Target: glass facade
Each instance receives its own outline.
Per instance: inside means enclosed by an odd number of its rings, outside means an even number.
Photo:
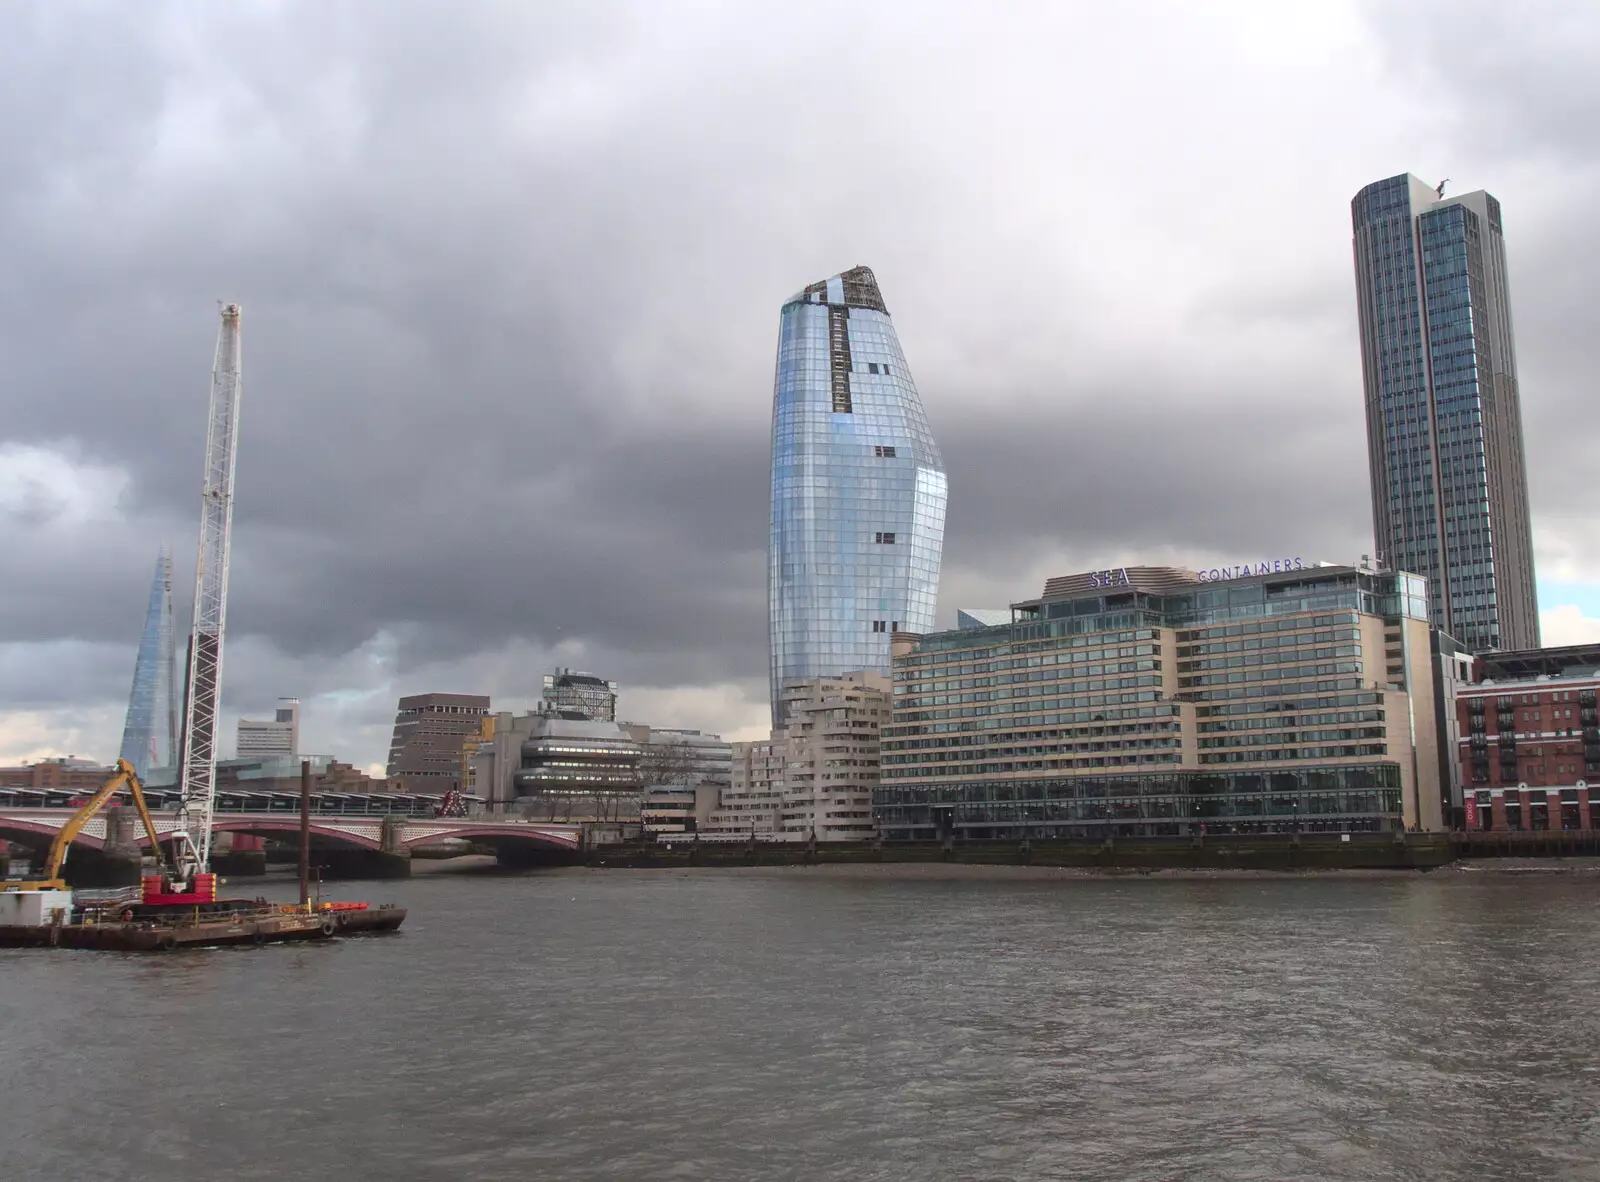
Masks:
[[[889,840],[951,835],[981,838],[1175,837],[1207,832],[1350,832],[1439,827],[1438,761],[1431,730],[1420,732],[1415,720],[1434,705],[1426,581],[1406,573],[1330,568],[1183,586],[1169,568],[1129,568],[1129,581],[1110,592],[1077,587],[1013,606],[1011,624],[969,628],[901,640],[893,662],[893,721],[883,733],[880,788],[874,801],[879,828]]]
[[[119,757],[132,765],[143,782],[156,768],[172,768],[178,763],[177,742],[178,705],[176,699],[175,639],[171,587],[171,561],[164,551],[158,558],[149,594],[146,618],[139,645]]]
[[[1376,545],[1384,563],[1424,575],[1432,588],[1431,621],[1473,651],[1538,647],[1538,624],[1526,474],[1500,204],[1484,191],[1446,198],[1409,173],[1369,185],[1353,200],[1352,209]]]
[[[782,308],[773,405],[769,579],[770,684],[774,726],[782,725],[782,685],[792,679],[836,676],[855,670],[889,671],[891,635],[898,630],[928,632],[933,626],[941,558],[947,490],[946,474],[891,321],[871,270],[861,266],[808,286]]]

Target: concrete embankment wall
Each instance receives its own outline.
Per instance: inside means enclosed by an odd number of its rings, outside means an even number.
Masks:
[[[680,843],[671,848],[641,844],[604,847],[591,851],[587,864],[598,867],[767,866],[866,863],[952,863],[1118,869],[1232,869],[1247,870],[1342,869],[1430,869],[1451,862],[1456,855],[1448,834],[1409,834],[1354,837],[1344,842],[1338,837],[1213,837],[1164,841],[1117,840],[1102,842],[1041,841],[1037,842],[982,841],[885,843],[749,844]]]

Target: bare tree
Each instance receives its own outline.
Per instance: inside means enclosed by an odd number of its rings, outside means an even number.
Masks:
[[[692,788],[697,775],[700,758],[698,751],[691,743],[680,739],[666,742],[642,744],[638,765],[639,778],[642,789],[647,792],[653,788],[664,787],[679,787]]]

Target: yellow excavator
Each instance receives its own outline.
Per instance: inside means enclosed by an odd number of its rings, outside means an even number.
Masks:
[[[53,840],[46,859],[43,879],[28,881],[0,881],[0,891],[65,890],[66,885],[59,875],[68,848],[84,827],[119,790],[128,788],[151,846],[151,851],[159,866],[164,862],[155,825],[148,809],[141,785],[133,767],[124,760],[119,759],[115,773],[66,823]]]

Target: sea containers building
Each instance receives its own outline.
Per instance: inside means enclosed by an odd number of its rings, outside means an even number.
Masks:
[[[1453,779],[1440,765],[1447,759],[1445,666],[1456,659],[1452,643],[1429,628],[1426,582],[1413,574],[1278,561],[1237,569],[1197,572],[1161,567],[1134,567],[1051,579],[1040,598],[1013,605],[1010,624],[895,638],[892,723],[884,732],[875,815],[885,839],[1174,837],[1213,833],[1367,832],[1443,828]]]
[[[782,725],[785,683],[869,669],[888,674],[891,636],[896,630],[927,631],[933,626],[941,559],[947,488],[944,466],[876,280],[868,267],[858,267],[806,287],[782,308],[774,392],[769,559],[770,688],[774,728]]]

